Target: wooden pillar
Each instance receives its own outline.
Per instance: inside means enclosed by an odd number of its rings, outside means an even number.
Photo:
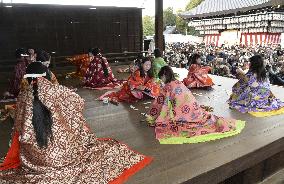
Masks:
[[[155,47],[160,49],[160,51],[162,51],[164,50],[163,31],[163,0],[155,0]]]

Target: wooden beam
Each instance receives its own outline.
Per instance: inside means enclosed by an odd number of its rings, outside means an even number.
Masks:
[[[164,46],[163,29],[163,0],[155,0],[155,47],[160,49],[162,51],[164,50]]]

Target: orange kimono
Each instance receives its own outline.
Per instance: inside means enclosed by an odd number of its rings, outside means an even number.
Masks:
[[[137,70],[132,74],[131,74],[127,81],[118,92],[115,92],[107,93],[100,97],[100,99],[101,99],[105,97],[109,97],[111,101],[115,101],[120,102],[125,101],[129,103],[137,101],[144,98],[145,95],[155,98],[159,95],[160,89],[160,85],[155,82],[154,79],[147,76],[146,77],[142,77],[140,76],[140,72],[141,71]],[[147,89],[142,91],[138,89],[139,86],[143,86]]]
[[[76,65],[77,68],[76,75],[80,77],[84,77],[91,61],[91,57],[87,54],[80,54],[82,55],[77,55],[73,57],[69,58],[65,58],[69,61],[75,65]]]
[[[208,73],[211,69],[211,67],[205,66],[207,67],[203,67],[197,64],[192,64],[189,69],[188,75],[187,78],[184,79],[183,82],[188,88],[196,88],[209,87],[214,85],[214,84],[211,78],[207,75]]]

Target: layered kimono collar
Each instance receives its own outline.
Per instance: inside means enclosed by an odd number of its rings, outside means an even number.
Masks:
[[[41,74],[25,74],[23,78],[32,78],[45,77],[46,76],[46,72],[45,72]]]

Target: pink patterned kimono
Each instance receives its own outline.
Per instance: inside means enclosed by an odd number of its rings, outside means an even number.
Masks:
[[[80,96],[63,86],[53,84],[44,78],[38,78],[38,92],[40,101],[50,110],[53,122],[52,127],[53,137],[53,141],[49,141],[47,148],[40,149],[37,144],[34,129],[32,124],[33,106],[33,91],[31,86],[26,86],[20,93],[17,103],[17,107],[12,144],[4,162],[0,167],[0,184],[6,184],[11,183],[15,184],[36,183],[42,184],[59,183],[73,184],[100,183],[104,184],[111,183],[121,183],[133,174],[144,167],[151,162],[151,158],[144,156],[133,151],[123,144],[115,140],[111,139],[97,138],[89,129],[83,116],[84,101]]]
[[[180,81],[176,80],[166,84],[157,98],[153,103],[150,111],[150,115],[148,118],[148,122],[155,127],[156,138],[162,143],[167,144],[176,143],[174,144],[202,142],[221,138],[233,135],[240,132],[244,126],[244,122],[239,122],[233,119],[227,119],[210,114],[199,106],[195,98],[187,87]],[[214,133],[213,137],[207,136]]]
[[[88,88],[101,89],[111,89],[119,87],[122,83],[122,81],[117,80],[114,76],[110,67],[105,57],[95,56],[93,60],[90,62],[89,67],[86,72],[86,74],[84,78],[84,86]],[[102,67],[103,63],[106,67],[106,70],[108,71],[104,71],[103,66]]]

